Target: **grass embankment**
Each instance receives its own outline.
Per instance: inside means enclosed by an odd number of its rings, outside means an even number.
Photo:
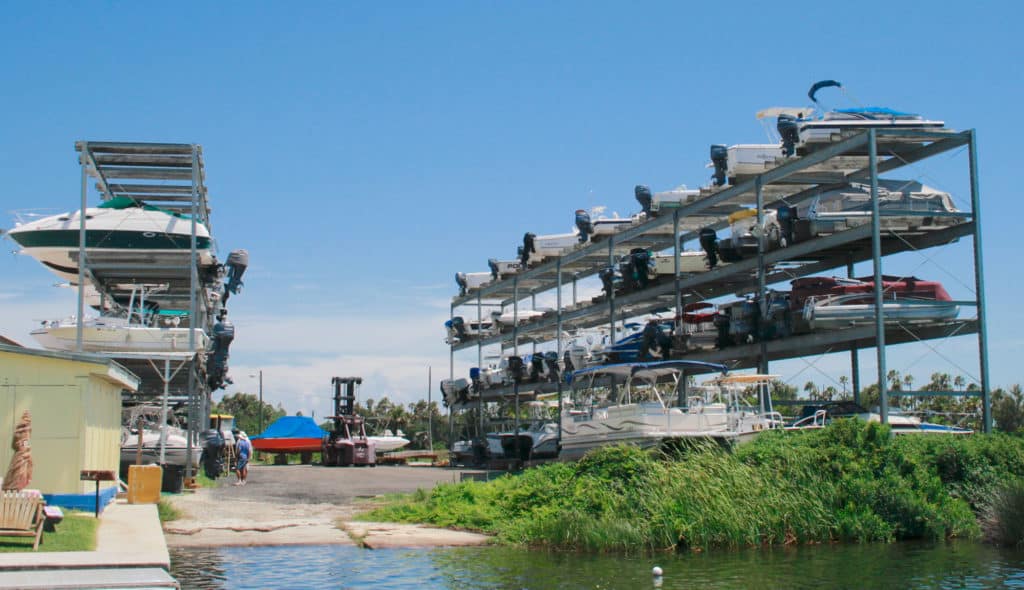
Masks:
[[[731,453],[706,445],[657,455],[629,447],[603,448],[572,464],[551,464],[485,483],[445,484],[365,514],[366,519],[424,523],[493,533],[503,542],[590,551],[657,550],[847,541],[860,542],[906,539],[977,538],[981,533],[978,516],[993,493],[1024,475],[1024,441],[1002,435],[961,437],[941,436],[890,437],[887,426],[844,420],[823,430],[810,432],[770,432]]]
[[[92,513],[73,511],[66,511],[63,521],[56,525],[53,531],[44,531],[41,544],[39,545],[38,552],[92,551],[96,548],[96,536],[99,523]],[[0,537],[0,552],[32,552],[33,537]]]

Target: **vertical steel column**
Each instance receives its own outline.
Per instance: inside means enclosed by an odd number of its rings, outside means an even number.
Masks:
[[[674,282],[675,304],[676,309],[674,327],[675,335],[681,339],[684,333],[683,316],[683,297],[680,288],[680,271],[681,263],[680,259],[682,247],[679,230],[680,216],[678,208],[673,211],[673,237],[674,269]]]
[[[987,329],[984,276],[980,200],[976,138],[976,133],[973,128],[969,133],[969,163],[971,192],[972,220],[974,224],[974,240],[975,282],[978,328],[979,362],[982,396],[982,405],[983,413],[982,418],[984,431],[989,434],[992,429],[991,400],[990,395],[989,367],[987,347]]]
[[[76,352],[83,353],[84,303],[84,289],[86,257],[86,220],[87,198],[87,167],[90,160],[87,156],[89,147],[87,142],[83,142],[82,149],[80,156],[81,176],[81,195],[79,217],[79,241],[78,274],[77,315],[76,338]]]
[[[482,342],[480,341],[482,326],[482,303],[481,292],[478,288],[477,295],[477,313],[478,319],[477,330],[478,338],[477,342],[478,354],[478,368],[482,368]],[[478,436],[483,440],[483,444],[487,444],[484,431],[484,418],[483,391],[478,391]],[[467,431],[469,429],[467,424]]]
[[[860,384],[859,361],[859,351],[855,342],[851,344],[850,351],[851,375],[851,385],[853,392],[854,403],[860,405]],[[854,278],[855,271],[852,256],[849,256],[847,264],[847,278]]]
[[[519,376],[513,376],[514,412],[514,448],[517,461],[519,457],[519,404],[520,400],[519,393]],[[518,276],[514,276],[513,281],[513,355],[519,358],[518,349],[518,302],[519,298],[518,285]]]
[[[556,362],[556,366],[562,366],[562,372],[556,376],[557,382],[558,406],[558,415],[557,419],[558,429],[558,438],[556,444],[556,448],[560,451],[562,422],[563,400],[563,385],[565,365],[559,365],[563,359],[562,328],[562,284],[561,257],[556,262],[556,351],[557,357]]]
[[[170,374],[170,360],[166,357],[164,361],[163,386],[163,394],[161,404],[161,422],[159,452],[159,465],[166,465],[165,455],[166,451],[168,403]],[[190,465],[192,460],[187,460],[186,464]],[[191,459],[191,451],[186,455]]]
[[[878,198],[877,139],[876,130],[868,129],[868,148],[870,175],[871,205],[872,217],[872,253],[874,276],[874,298],[876,318],[875,323],[878,377],[880,401],[880,416],[882,424],[888,424],[888,395],[886,379],[886,360],[884,318],[884,309],[882,275],[880,223],[880,215]]]
[[[766,271],[764,258],[765,252],[764,206],[763,187],[763,177],[759,174],[755,179],[756,206],[758,233],[757,269],[758,283],[759,318],[756,324],[759,328],[757,336],[759,344],[758,367],[759,374],[768,374],[767,344],[764,337],[765,333],[765,327],[764,323],[767,319],[768,305],[766,294]]]
[[[574,273],[572,280],[572,305],[575,307],[577,304],[577,287],[578,273]]]
[[[454,424],[453,413],[454,399],[447,404],[448,414],[448,447],[449,451],[454,451]],[[449,354],[449,382],[454,382],[454,342],[450,341]],[[450,320],[454,319],[454,305],[450,305]]]
[[[197,354],[194,328],[197,324],[198,311],[197,298],[197,292],[199,288],[198,269],[197,234],[197,221],[200,177],[199,168],[199,153],[197,144],[191,144],[192,160],[191,164],[192,182],[190,209],[191,224],[190,243],[189,344],[189,350],[192,354],[190,362],[189,399],[190,410],[196,420],[189,420],[186,447],[186,456],[191,458],[194,438],[201,428],[200,420],[203,419],[199,408],[198,397],[200,392],[195,390],[200,387],[196,375],[196,358]],[[185,478],[192,478],[192,466],[191,461],[186,461]],[[206,397],[205,391],[201,394]]]
[[[609,319],[610,329],[609,334],[610,336],[609,345],[614,346],[616,337],[615,326],[614,269],[615,266],[614,255],[614,234],[608,237],[608,255],[609,265],[612,269],[612,279],[608,295],[609,307]]]
[[[536,311],[536,292],[531,293],[531,311]],[[536,354],[537,344],[536,339],[532,343],[532,354]]]

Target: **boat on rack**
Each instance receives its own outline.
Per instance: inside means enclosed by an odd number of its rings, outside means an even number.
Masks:
[[[161,463],[161,446],[163,450],[163,463],[169,465],[186,466],[189,455],[187,432],[176,424],[174,414],[167,414],[169,423],[161,422],[161,407],[145,405],[128,409],[123,412],[123,421],[120,458],[122,465],[135,463],[140,460],[142,464]],[[191,450],[192,467],[198,468],[202,447],[197,443],[193,443]],[[141,455],[139,451],[140,429],[142,438]]]
[[[553,408],[557,408],[557,402],[533,401],[526,404],[530,418],[528,423],[522,425],[518,433],[513,431],[499,433],[504,458],[517,458],[522,461],[556,458],[559,454],[558,437],[558,423],[547,413]]]
[[[568,233],[561,234],[537,235],[529,232],[524,235],[523,244],[520,248],[520,263],[524,267],[537,264],[548,258],[557,257],[575,248],[580,242],[578,230]]]
[[[516,274],[525,268],[520,259],[512,260],[500,260],[492,258],[488,260],[488,265],[493,280],[503,279]]]
[[[616,444],[631,444],[650,449],[673,439],[706,439],[734,443],[750,440],[762,431],[781,426],[781,417],[772,411],[770,393],[764,385],[773,376],[761,375],[732,377],[724,376],[706,384],[702,395],[690,396],[685,407],[674,407],[665,400],[676,398],[681,379],[690,373],[725,372],[725,365],[693,361],[663,361],[647,363],[628,363],[600,366],[573,372],[572,402],[564,405],[561,422],[561,459],[576,459],[597,447]],[[750,401],[748,391],[755,391],[755,401]]]
[[[653,193],[649,187],[644,185],[636,185],[635,190],[635,198],[641,206],[643,213],[648,216],[656,216],[664,212],[668,212],[693,203],[701,199],[701,191],[694,189],[689,189],[684,185],[671,190]]]
[[[132,199],[119,197],[105,202],[98,207],[86,209],[86,256],[115,252],[128,253],[139,256],[190,252],[193,220],[187,216],[148,206],[142,206]],[[78,263],[80,211],[46,217],[25,223],[19,223],[6,233],[22,248],[22,252],[34,258],[62,279],[74,283],[78,282]],[[200,266],[214,265],[211,238],[207,227],[196,220],[196,241]]]
[[[494,280],[493,274],[488,271],[486,272],[474,272],[466,273],[460,272],[456,273],[455,278],[457,284],[460,290],[460,296],[464,296],[478,289]]]
[[[485,316],[478,320],[475,318],[468,318],[461,316],[455,316],[445,321],[445,325],[447,336],[446,340],[448,343],[463,342],[469,339],[486,337],[497,333],[498,328],[493,317]]]
[[[610,236],[624,229],[643,222],[647,218],[644,213],[635,214],[627,218],[620,218],[617,213],[610,217],[604,216],[605,207],[593,207],[590,211],[579,209],[575,211],[575,225],[579,232],[578,237],[579,242],[593,241]]]
[[[803,309],[802,316],[811,329],[831,329],[875,323],[874,281],[872,277],[857,279],[846,279],[834,277],[806,277],[791,281],[790,309]],[[956,318],[959,313],[959,305],[954,302],[941,284],[934,281],[925,281],[912,277],[883,276],[883,310],[884,322],[888,324],[909,323],[930,323],[948,321]]]
[[[777,118],[777,129],[782,139],[783,153],[788,156],[803,154],[853,134],[869,129],[936,130],[944,127],[944,121],[926,119],[918,114],[898,111],[884,107],[862,107],[824,111],[817,99],[817,92],[825,88],[833,87],[843,89],[842,85],[834,80],[824,80],[814,84],[807,94],[816,107],[803,110],[779,109],[789,112],[781,112]]]
[[[147,305],[146,296],[165,290],[166,285],[134,284],[127,307],[122,310],[112,310],[101,316],[85,318],[82,323],[82,350],[88,352],[150,352],[157,353],[190,351],[204,351],[208,343],[207,336],[201,328],[191,328],[180,324],[188,322],[188,312],[180,310],[157,310]],[[45,349],[60,351],[73,351],[77,349],[78,320],[74,317],[44,322],[40,327],[29,333]],[[193,340],[190,349],[190,336]]]

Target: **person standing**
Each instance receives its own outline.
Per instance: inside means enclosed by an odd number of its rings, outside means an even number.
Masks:
[[[252,451],[252,446],[245,432],[235,429],[233,433],[236,439],[236,453],[237,457],[236,466],[236,475],[238,479],[234,485],[238,486],[245,485],[247,481],[249,459]]]

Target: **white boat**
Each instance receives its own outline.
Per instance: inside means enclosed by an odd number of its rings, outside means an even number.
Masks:
[[[450,344],[465,341],[469,339],[487,337],[497,333],[497,326],[494,319],[488,315],[484,315],[479,321],[475,318],[468,318],[461,316],[455,316],[449,320],[445,321],[446,334],[447,334],[446,342]]]
[[[500,437],[504,456],[509,458],[516,457],[523,461],[553,458],[557,457],[559,452],[558,437],[558,426],[549,411],[557,410],[557,402],[543,401],[532,401],[525,404],[530,417],[527,423],[521,425],[519,432],[506,432],[500,433]]]
[[[409,439],[404,438],[404,434],[400,429],[393,433],[389,430],[385,430],[383,435],[378,435],[368,436],[367,438],[375,443],[376,452],[386,452],[395,451],[404,447],[410,443]]]
[[[471,382],[465,378],[446,379],[441,380],[440,385],[443,402],[446,407],[450,407],[454,405],[467,402],[471,393]]]
[[[789,430],[820,429],[826,427],[834,419],[855,418],[869,422],[880,423],[882,418],[878,412],[870,411],[851,401],[844,400],[827,402],[812,402],[802,408],[801,416],[791,425],[785,428]],[[892,409],[887,417],[891,435],[920,434],[933,434],[964,435],[974,433],[971,429],[922,421],[919,417],[901,414]]]
[[[456,282],[460,290],[460,296],[464,296],[474,291],[491,282],[494,278],[491,272],[472,272],[468,273],[458,272],[455,276]]]
[[[200,328],[157,326],[146,326],[131,324],[127,318],[102,316],[84,319],[82,334],[82,350],[88,352],[163,352],[202,351],[206,349],[208,342],[205,332]],[[77,347],[77,318],[71,317],[66,319],[43,322],[41,327],[30,332],[31,336],[44,348],[56,351],[74,351]],[[194,348],[189,348],[190,330],[194,337]]]
[[[115,252],[128,252],[139,255],[149,255],[173,252],[190,252],[191,242],[192,220],[185,216],[150,207],[142,207],[130,199],[120,198],[108,201],[99,207],[86,209],[86,256]],[[22,248],[22,252],[33,257],[62,279],[75,283],[79,280],[77,259],[79,244],[80,211],[47,217],[26,223],[19,223],[6,233]],[[210,234],[205,225],[196,221],[196,230],[199,264],[206,266],[214,263]]]
[[[728,215],[728,220],[730,227],[730,236],[718,241],[716,249],[724,262],[735,262],[744,258],[757,255],[759,240],[764,236],[765,252],[788,246],[781,226],[778,220],[778,212],[774,209],[764,211],[760,225],[758,222],[756,209],[746,209]]]
[[[122,464],[134,464],[141,459],[142,464],[161,464],[161,449],[163,452],[163,464],[185,466],[189,456],[186,432],[175,424],[161,424],[161,408],[152,406],[140,406],[126,411],[125,425],[122,429],[120,460]],[[200,444],[194,443],[191,450],[192,467],[198,468],[202,448]],[[138,453],[140,427],[142,432],[142,452]],[[168,418],[173,420],[173,415],[169,414]]]
[[[583,242],[600,239],[614,234],[627,228],[641,223],[647,219],[644,213],[635,214],[627,218],[620,218],[616,212],[610,217],[604,215],[605,207],[601,206],[592,208],[589,212],[582,209],[575,210],[575,226],[579,230],[578,241]]]
[[[688,189],[685,185],[666,191],[652,193],[649,187],[638,184],[635,188],[635,197],[641,206],[643,212],[648,215],[656,215],[664,211],[670,211],[694,203],[700,199],[700,191],[695,189]]]
[[[865,302],[865,294],[850,294],[807,298],[802,315],[812,329],[833,329],[853,326],[875,324],[876,308],[874,302]],[[907,298],[889,299],[882,303],[884,324],[929,323],[951,321],[959,315],[959,306],[952,301]]]
[[[105,315],[83,319],[82,325],[82,350],[89,352],[163,352],[204,351],[208,344],[207,336],[201,328],[181,327],[182,319],[187,323],[187,313],[167,310],[155,313],[147,309],[146,296],[165,289],[166,285],[134,284],[128,306],[119,316]],[[78,322],[76,317],[43,322],[41,327],[29,332],[44,348],[61,351],[73,351],[77,349]],[[193,337],[191,349],[189,337]]]
[[[488,265],[491,270],[491,275],[494,280],[502,279],[520,272],[524,267],[523,263],[519,259],[502,261],[493,258],[488,260]]]
[[[944,128],[944,121],[926,119],[918,114],[903,112],[883,107],[869,107],[842,109],[823,111],[816,97],[816,93],[823,88],[834,87],[842,89],[842,85],[834,80],[826,80],[813,84],[808,95],[816,107],[802,110],[781,109],[777,121],[777,128],[781,138],[785,155],[803,154],[819,146],[837,141],[852,134],[873,128],[878,129],[899,129],[934,130]]]
[[[708,439],[736,443],[751,439],[762,431],[781,425],[781,417],[773,412],[768,387],[755,387],[773,376],[722,377],[706,387],[706,394],[689,398],[687,408],[673,407],[663,399],[662,393],[674,397],[684,371],[699,372],[726,371],[723,365],[690,361],[663,361],[647,363],[628,363],[595,367],[573,373],[573,402],[563,408],[560,459],[576,459],[593,449],[604,445],[629,444],[651,449],[670,439]],[[751,385],[758,391],[757,402],[750,405],[744,394]],[[742,388],[736,385],[742,379]],[[659,382],[664,384],[659,392]]]
[[[517,324],[521,326],[526,323],[530,322],[543,316],[547,312],[540,310],[534,310],[522,309],[514,310],[510,309],[502,312],[494,311],[491,315],[500,328],[509,328]]]
[[[561,234],[537,235],[529,232],[524,235],[523,244],[520,250],[520,261],[523,267],[537,264],[550,257],[557,257],[575,248],[580,242],[578,231]]]

